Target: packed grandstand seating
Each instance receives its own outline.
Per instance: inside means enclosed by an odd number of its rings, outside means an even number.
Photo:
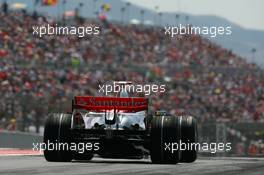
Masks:
[[[65,21],[77,25],[97,25],[103,27],[100,36],[88,36],[81,38],[74,36],[43,36],[42,38],[32,35],[32,26],[50,23],[61,23],[54,19],[41,16],[36,17],[23,12],[11,12],[6,14],[0,12],[0,129],[10,129],[27,130],[30,125],[42,126],[47,113],[54,111],[69,111],[71,107],[71,100],[74,95],[103,95],[98,92],[98,85],[113,80],[128,80],[140,84],[153,83],[166,84],[166,93],[150,95],[152,109],[164,109],[173,114],[190,114],[196,116],[202,122],[210,121],[233,122],[264,122],[264,72],[255,65],[247,63],[244,59],[200,36],[177,36],[177,38],[171,38],[165,35],[161,28],[152,26],[128,25],[112,23],[112,28],[106,28],[100,20],[91,19],[83,21],[77,20]]]

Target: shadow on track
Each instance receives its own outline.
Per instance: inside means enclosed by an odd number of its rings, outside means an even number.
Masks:
[[[115,159],[106,159],[102,160],[92,160],[88,161],[84,160],[75,160],[71,162],[74,163],[98,163],[113,164],[152,164],[151,161],[147,160],[143,159],[145,160],[125,160],[121,159],[123,160]]]

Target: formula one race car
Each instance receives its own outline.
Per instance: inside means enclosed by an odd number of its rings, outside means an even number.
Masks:
[[[153,163],[164,164],[175,164],[179,162],[195,162],[197,155],[194,145],[197,141],[197,124],[196,119],[190,116],[172,116],[163,111],[156,111],[152,116],[148,112],[148,99],[141,97],[103,97],[81,96],[77,96],[73,98],[72,107],[72,112],[65,114],[51,114],[47,119],[44,132],[44,142],[46,146],[44,150],[44,155],[47,161],[58,162],[65,162],[73,160],[92,160],[94,153],[103,158],[123,158],[140,159],[150,156]],[[193,145],[184,150],[179,149],[182,143],[191,145],[193,143]]]

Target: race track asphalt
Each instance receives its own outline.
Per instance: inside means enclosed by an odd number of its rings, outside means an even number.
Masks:
[[[201,158],[194,163],[189,164],[187,163],[180,163],[176,165],[161,165],[151,164],[150,160],[146,159],[141,160],[111,159],[107,159],[95,158],[91,161],[75,161],[68,163],[54,163],[46,161],[43,156],[0,156],[0,175],[48,175],[46,174],[55,175],[82,175],[97,174],[106,175],[110,174],[119,175],[132,175],[139,175],[143,174],[152,175],[167,175],[171,174],[186,175],[203,175],[207,174],[218,175],[228,175],[232,174],[247,175],[264,175],[264,158]]]

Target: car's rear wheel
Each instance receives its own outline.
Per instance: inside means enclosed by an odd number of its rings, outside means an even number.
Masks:
[[[70,145],[71,137],[70,133],[71,121],[71,115],[69,114],[50,114],[48,118],[45,125],[44,134],[44,142],[46,146],[46,147],[44,151],[44,156],[47,161],[58,162],[68,162],[72,160],[72,153],[70,150]]]
[[[172,150],[172,145],[175,144],[179,145],[179,144],[181,133],[179,122],[179,120],[177,117],[167,116],[157,116],[153,118],[151,126],[151,131],[150,135],[151,141],[150,148],[150,152],[152,163],[161,164],[175,164],[179,162],[180,158],[180,153],[179,149],[176,149]]]
[[[190,146],[185,146],[190,149],[183,150],[181,153],[181,158],[180,162],[190,163],[195,161],[197,158],[197,151],[195,145],[196,142],[197,144],[197,138],[198,134],[197,127],[197,121],[194,117],[190,116],[180,116],[181,124],[181,139],[182,143],[188,144]]]
[[[74,157],[75,160],[79,160],[86,161],[92,160],[92,159],[94,156],[95,155],[90,153],[88,154],[83,154],[79,153],[81,154],[76,154]]]

